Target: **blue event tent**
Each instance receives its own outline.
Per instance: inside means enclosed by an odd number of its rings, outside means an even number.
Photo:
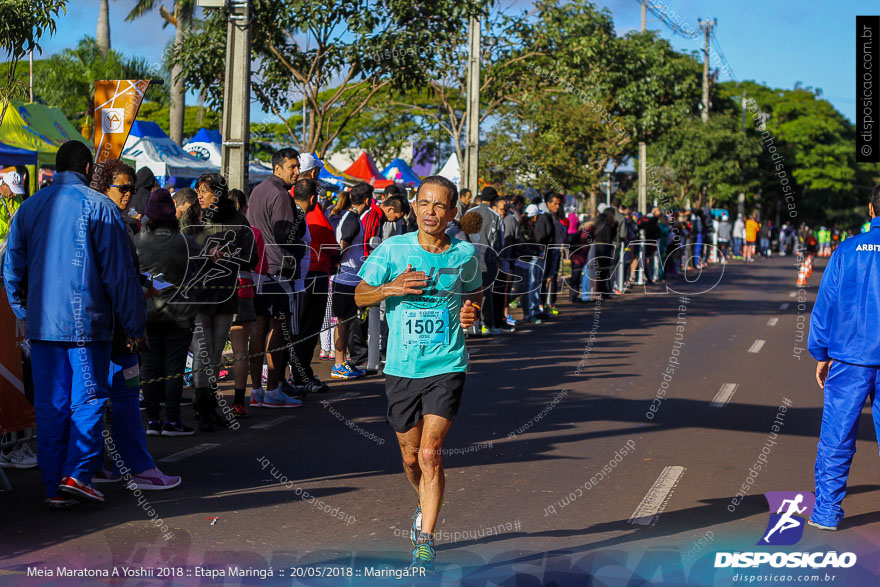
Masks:
[[[389,180],[409,186],[418,187],[421,182],[419,177],[410,167],[406,162],[399,158],[395,158],[382,172],[382,176]]]

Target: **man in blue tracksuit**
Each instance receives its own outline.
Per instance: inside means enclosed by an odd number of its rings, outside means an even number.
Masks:
[[[18,318],[26,321],[26,338],[30,340],[35,389],[35,407],[38,436],[38,461],[46,489],[47,505],[60,510],[76,503],[60,494],[101,502],[104,496],[90,485],[94,461],[102,446],[101,420],[109,389],[109,364],[115,312],[127,336],[144,349],[145,298],[131,260],[129,240],[116,205],[107,197],[89,188],[86,182],[92,168],[92,153],[84,144],[71,140],[60,147],[56,157],[56,175],[52,185],[38,192],[23,203],[13,218],[3,269],[6,290],[12,310]]]
[[[872,396],[875,429],[880,430],[880,393],[875,394],[880,388],[880,216],[880,186],[873,189],[869,210],[871,218],[870,230],[841,243],[831,256],[823,275],[816,303],[812,313],[808,348],[810,353],[818,362],[816,377],[820,387],[824,389],[823,414],[815,468],[816,502],[810,525],[827,530],[835,530],[844,513],[841,505],[846,493],[846,484],[855,448],[859,418],[867,397]]]

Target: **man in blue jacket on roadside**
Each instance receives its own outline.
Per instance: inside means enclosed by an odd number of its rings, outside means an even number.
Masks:
[[[109,198],[87,187],[94,160],[85,144],[70,140],[57,150],[55,182],[25,201],[13,218],[3,270],[6,291],[15,316],[26,321],[25,337],[30,340],[33,372],[35,377],[35,407],[38,436],[38,460],[46,490],[46,504],[53,509],[65,509],[77,503],[69,497],[103,503],[104,496],[91,486],[91,474],[103,440],[101,425],[105,401],[109,392],[109,369],[114,313],[118,318],[132,345],[146,347],[145,331],[146,310],[145,297],[131,260],[130,244],[117,207]]]
[[[846,484],[855,449],[859,418],[867,397],[873,396],[873,413],[876,430],[880,430],[880,392],[880,217],[880,185],[872,191],[869,210],[872,220],[868,231],[842,242],[831,256],[825,269],[811,319],[808,351],[818,362],[816,375],[818,384],[824,391],[823,415],[815,469],[816,501],[809,525],[825,530],[834,530],[845,515],[841,505],[846,493]]]

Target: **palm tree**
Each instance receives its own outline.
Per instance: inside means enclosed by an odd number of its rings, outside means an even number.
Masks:
[[[170,138],[178,144],[182,144],[185,112],[185,92],[180,65],[174,65],[171,70],[170,109]],[[163,26],[172,25],[176,27],[175,38],[175,45],[179,46],[182,42],[187,31],[191,26],[194,16],[196,5],[195,0],[174,0],[173,13],[171,13],[162,5],[159,11],[165,22]],[[131,21],[154,9],[155,0],[137,0],[136,5],[126,17],[126,21]]]
[[[100,0],[100,6],[97,25],[96,38],[97,44],[101,55],[106,59],[111,48],[109,14],[109,0]]]

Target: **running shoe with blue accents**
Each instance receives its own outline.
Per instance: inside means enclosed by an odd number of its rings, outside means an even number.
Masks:
[[[355,368],[348,360],[344,363],[334,365],[331,371],[331,378],[348,379],[352,379],[364,376],[367,372]]]
[[[428,541],[425,541],[416,545],[413,551],[413,556],[411,566],[411,568],[418,569],[425,569],[428,573],[432,573],[435,571],[434,564],[434,560],[436,557],[436,552],[433,543]]]

